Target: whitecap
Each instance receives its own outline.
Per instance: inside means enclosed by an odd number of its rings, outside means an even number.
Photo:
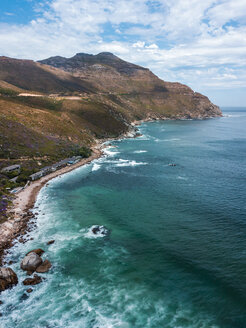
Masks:
[[[103,148],[103,153],[108,156],[111,157],[116,156],[114,155],[121,153],[117,151],[108,150],[116,147],[110,147],[112,146],[108,147],[104,149]]]
[[[144,162],[137,162],[133,160],[132,161],[128,160],[124,160],[120,161],[119,159],[120,163],[119,163],[114,166],[119,167],[133,166],[146,165],[148,164]]]
[[[232,118],[235,117],[233,118],[245,117],[245,115],[233,114],[223,114],[223,118]]]
[[[177,179],[182,180],[188,181],[187,180],[189,179],[187,177],[179,176],[178,175]]]
[[[132,152],[138,154],[142,153],[146,153],[148,151],[144,150],[139,150]]]
[[[110,231],[109,231],[103,226],[94,225],[87,229],[81,229],[80,232],[82,232],[84,237],[86,238],[93,239],[107,237],[105,236],[109,235]],[[97,233],[94,233],[93,230],[94,228],[98,228],[99,229]]]
[[[94,163],[92,168],[92,172],[95,171],[99,170],[101,167],[102,166],[96,163]]]
[[[179,138],[171,138],[169,139],[161,139],[163,140],[159,139],[155,139],[155,142],[169,142],[182,140]]]

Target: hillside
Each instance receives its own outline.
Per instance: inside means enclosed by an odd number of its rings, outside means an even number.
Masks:
[[[43,93],[68,93],[68,94],[88,92],[93,92],[94,88],[87,82],[86,82],[60,70],[43,65],[30,60],[22,60],[14,59],[6,57],[0,57],[0,80],[8,83],[16,87],[30,91],[35,91]]]
[[[101,53],[97,55],[90,55],[82,53],[78,53],[73,58],[53,57],[39,62],[54,67],[70,73],[74,76],[93,85],[102,94],[107,95],[110,100],[124,108],[125,112],[132,117],[145,118],[146,116],[155,117],[163,117],[176,118],[180,117],[193,118],[199,118],[220,116],[221,112],[219,108],[211,103],[208,98],[179,83],[173,83],[162,81],[148,69],[124,61],[110,53]]]
[[[5,199],[0,207],[0,222],[3,216],[8,198],[8,190],[24,184],[28,181],[30,174],[38,171],[43,167],[65,158],[78,155],[88,156],[91,148],[97,139],[117,137],[132,129],[131,122],[144,119],[171,118],[203,118],[221,116],[221,112],[219,108],[211,103],[207,97],[194,92],[187,86],[177,83],[164,82],[147,69],[124,61],[110,53],[103,53],[96,55],[78,54],[71,58],[54,57],[38,62],[0,57],[0,170],[8,165],[21,164],[21,173],[15,172],[8,174],[0,172],[0,193]]]

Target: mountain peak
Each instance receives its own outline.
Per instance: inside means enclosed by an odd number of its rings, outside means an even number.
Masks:
[[[81,52],[70,58],[58,57],[60,56],[52,57],[38,62],[52,66],[71,72],[75,73],[88,68],[88,67],[92,68],[94,64],[95,65],[103,65],[106,70],[110,70],[112,73],[112,69],[120,73],[120,74],[124,74],[128,76],[134,74],[138,71],[145,71],[149,69],[127,62],[121,59],[112,53],[110,52],[102,52],[96,55]]]
[[[105,56],[112,57],[116,57],[119,58],[112,53],[110,52],[101,52],[96,55],[97,56]]]

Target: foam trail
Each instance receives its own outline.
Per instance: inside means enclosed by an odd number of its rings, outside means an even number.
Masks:
[[[116,155],[120,153],[117,151],[113,151],[109,149],[116,148],[116,147],[109,146],[111,147],[109,147],[108,147],[104,149],[103,148],[103,153],[108,156],[111,157],[115,156]]]
[[[92,168],[92,172],[99,170],[101,167],[102,166],[96,163],[94,163]]]
[[[132,152],[138,154],[142,153],[146,153],[148,151],[144,150],[139,150]]]
[[[128,160],[130,161],[125,160],[127,161],[120,160],[120,163],[119,163],[114,166],[118,167],[122,167],[133,166],[143,165],[147,165],[147,163],[143,162],[137,162],[133,160],[132,161]]]

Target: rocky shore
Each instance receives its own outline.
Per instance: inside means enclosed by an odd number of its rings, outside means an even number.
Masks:
[[[45,176],[38,180],[33,182],[23,190],[17,194],[12,207],[9,212],[9,220],[8,220],[0,225],[0,266],[6,263],[4,263],[3,259],[6,252],[13,244],[15,240],[19,237],[19,242],[25,242],[24,236],[28,231],[31,227],[29,224],[32,219],[35,219],[35,214],[31,209],[33,208],[37,195],[42,187],[50,180],[56,177],[71,171],[79,167],[89,163],[94,160],[98,158],[102,155],[101,146],[100,144],[92,148],[93,151],[92,154],[89,158],[83,159],[79,162],[73,165],[65,167],[52,173]]]

